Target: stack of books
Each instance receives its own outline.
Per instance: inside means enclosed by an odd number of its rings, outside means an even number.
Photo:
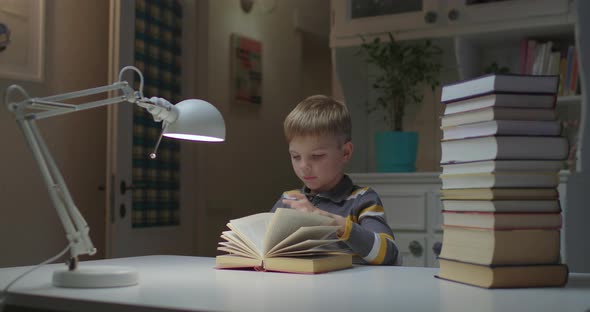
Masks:
[[[567,139],[562,137],[560,123],[556,117],[555,107],[559,76],[489,75],[466,81],[444,86],[442,90],[442,103],[446,106],[441,121],[442,137],[441,174],[444,231],[442,249],[439,259],[440,269],[437,277],[444,279],[487,288],[535,287],[562,286],[567,282],[568,267],[560,262],[560,243],[561,211],[558,198],[559,171],[568,155]]]

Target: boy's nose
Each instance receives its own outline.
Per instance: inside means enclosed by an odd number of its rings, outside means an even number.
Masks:
[[[311,167],[310,163],[308,161],[302,160],[300,163],[300,168],[303,170],[309,170]]]

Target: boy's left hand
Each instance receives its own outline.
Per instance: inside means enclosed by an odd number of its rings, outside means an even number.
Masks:
[[[337,233],[338,236],[341,236],[344,232],[345,227],[346,223],[346,219],[342,216],[327,212],[320,209],[314,206],[307,198],[304,194],[299,193],[297,194],[289,194],[294,199],[283,199],[282,202],[292,208],[297,210],[306,212],[315,213],[332,218],[334,220],[333,224],[339,226]]]

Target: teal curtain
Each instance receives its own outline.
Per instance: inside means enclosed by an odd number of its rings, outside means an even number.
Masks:
[[[153,150],[161,131],[161,123],[154,122],[150,114],[141,108],[135,106],[133,121],[133,172],[133,184],[137,187],[133,191],[132,220],[132,228],[180,225],[179,193],[180,171],[180,143],[163,137],[155,161],[147,157]],[[135,39],[135,66],[141,70],[144,76],[144,96],[149,97],[155,96],[164,98],[175,104],[181,100],[181,41],[182,9],[180,0],[136,0]]]

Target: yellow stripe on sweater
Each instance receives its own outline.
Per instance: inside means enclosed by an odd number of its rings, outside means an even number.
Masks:
[[[373,216],[375,213],[380,214],[384,214],[384,208],[380,205],[372,205],[360,211],[358,218],[359,220],[366,214],[373,213]]]
[[[385,233],[379,233],[380,238],[381,238],[379,250],[377,257],[370,262],[372,264],[382,264],[384,261],[387,249],[387,243],[388,239],[393,241],[393,238],[389,235]]]
[[[344,232],[340,237],[341,240],[345,241],[349,239],[351,231],[352,231],[353,224],[351,223],[355,222],[353,220],[353,216],[348,216],[346,220],[345,228]]]

